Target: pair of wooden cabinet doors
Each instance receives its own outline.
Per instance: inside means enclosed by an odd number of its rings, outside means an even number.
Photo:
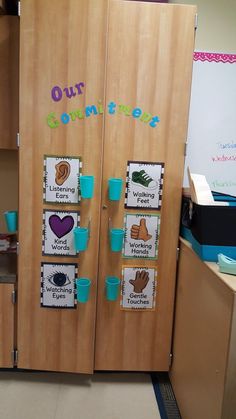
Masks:
[[[20,165],[19,240],[17,334],[18,364],[19,368],[88,373],[98,370],[120,370],[139,371],[168,370],[171,344],[179,221],[184,155],[190,93],[196,7],[116,0],[52,0],[46,4],[43,0],[22,1],[20,23]],[[108,224],[110,219],[113,227],[123,227],[125,193],[119,202],[110,202],[107,197],[107,182],[110,177],[126,179],[127,161],[164,163],[164,178],[158,251],[158,260],[122,258],[122,252],[111,252],[108,239]],[[43,200],[44,156],[80,156],[83,162],[82,173],[95,176],[95,192],[93,199],[82,199],[79,206],[49,204]],[[91,222],[89,248],[75,259],[65,256],[49,256],[42,253],[42,233],[43,215],[46,210],[59,211],[79,210],[81,226]],[[42,264],[78,263],[78,276],[90,278],[92,282],[90,298],[86,304],[78,304],[76,309],[41,307],[41,276]],[[113,302],[107,301],[104,291],[105,277],[109,275],[121,276],[122,266],[157,268],[157,283],[154,310],[123,310],[119,299]],[[134,213],[143,213],[139,208]]]

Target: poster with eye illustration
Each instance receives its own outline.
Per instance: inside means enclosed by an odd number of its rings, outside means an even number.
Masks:
[[[154,268],[143,267],[129,266],[123,266],[122,273],[122,284],[121,299],[120,303],[121,309],[128,310],[155,310],[155,303],[157,283],[157,270]]]
[[[73,229],[79,225],[80,220],[80,216],[78,212],[74,211],[62,211],[44,210],[43,217],[43,232],[42,251],[43,255],[73,256],[76,256],[76,251],[74,245]]]
[[[143,162],[133,161],[128,161],[127,170],[126,186],[125,203],[125,208],[146,208],[156,210],[160,210],[162,203],[162,194],[164,174],[164,163]]]
[[[82,167],[81,157],[55,156],[44,156],[44,185],[43,190],[44,202],[52,203],[65,204],[78,204],[80,200],[79,187],[79,178]]]
[[[60,264],[56,263],[52,264],[51,263],[43,262],[41,265],[41,307],[62,308],[76,308],[77,300],[75,279],[78,274],[78,264]]]

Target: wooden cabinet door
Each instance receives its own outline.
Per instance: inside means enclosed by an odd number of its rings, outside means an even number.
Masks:
[[[12,293],[14,289],[14,285],[12,284],[0,283],[0,308],[1,306],[0,315],[0,368],[9,368],[13,367],[12,352],[14,348],[14,306],[12,300]]]
[[[190,92],[194,35],[195,6],[165,5],[150,3],[118,1],[110,1],[108,24],[108,41],[106,79],[106,104],[110,112],[106,111],[105,124],[101,226],[100,239],[99,276],[96,335],[95,370],[169,370],[176,269],[176,256],[178,237],[183,168]],[[161,211],[151,212],[160,215],[160,233],[158,251],[158,260],[136,259],[122,258],[121,252],[111,252],[109,245],[108,226],[109,218],[113,227],[122,227],[125,213],[147,213],[149,209],[124,209],[124,194],[119,202],[107,200],[107,180],[111,177],[126,179],[127,161],[152,162],[164,162],[164,179]],[[106,275],[121,277],[122,266],[131,266],[157,268],[156,306],[154,310],[121,310],[119,298],[116,302],[107,301],[104,292]],[[148,113],[160,120],[149,119]]]
[[[97,269],[98,259],[100,212],[100,196],[103,120],[102,110],[85,114],[86,107],[99,106],[99,102],[104,100],[105,51],[107,13],[107,2],[94,0],[53,0],[49,2],[42,0],[22,1],[21,2],[20,95],[20,170],[19,235],[20,248],[19,263],[18,335],[19,367],[31,369],[78,372],[93,372]],[[81,173],[95,176],[95,193],[93,199],[82,200],[78,206],[43,203],[44,155],[65,156],[81,156],[83,165]],[[78,304],[76,309],[45,308],[40,306],[41,262],[56,263],[77,263],[79,276],[88,277],[92,280],[90,300],[85,304]],[[54,256],[42,256],[42,233],[43,213],[44,209],[69,211],[73,210],[80,211],[80,225],[87,226],[90,218],[91,222],[90,238],[88,250],[75,258]]]
[[[15,16],[0,16],[0,97],[0,149],[17,149],[17,140],[16,136],[18,132],[19,116],[19,56],[19,18]]]

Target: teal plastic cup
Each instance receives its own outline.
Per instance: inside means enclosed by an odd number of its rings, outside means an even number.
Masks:
[[[17,231],[18,227],[18,212],[16,211],[6,211],[4,214],[7,227],[8,231],[8,232],[12,232],[12,233]]]
[[[112,228],[110,231],[110,246],[112,251],[114,252],[118,252],[122,250],[124,234],[124,230],[122,229],[118,229]]]
[[[87,249],[88,245],[88,238],[89,234],[88,229],[89,228],[77,227],[73,229],[74,237],[74,243],[76,252],[83,251],[84,251]]]
[[[91,284],[91,280],[87,278],[79,278],[77,279],[76,280],[77,299],[77,301],[80,303],[86,303],[89,299]]]
[[[120,285],[120,280],[118,277],[112,276],[108,276],[105,281],[106,293],[106,299],[109,301],[116,301],[119,295]]]
[[[80,176],[80,185],[81,197],[86,199],[90,199],[93,197],[94,191],[94,176],[82,175],[84,176]]]
[[[123,180],[119,178],[110,178],[108,181],[108,194],[109,200],[115,201],[119,201],[121,197],[122,190]]]

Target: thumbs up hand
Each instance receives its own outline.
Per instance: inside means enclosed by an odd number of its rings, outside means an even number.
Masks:
[[[143,217],[140,221],[140,225],[132,225],[131,230],[131,238],[137,240],[142,240],[145,242],[151,239],[152,237],[153,236],[148,233],[148,230],[146,226],[146,221]]]

